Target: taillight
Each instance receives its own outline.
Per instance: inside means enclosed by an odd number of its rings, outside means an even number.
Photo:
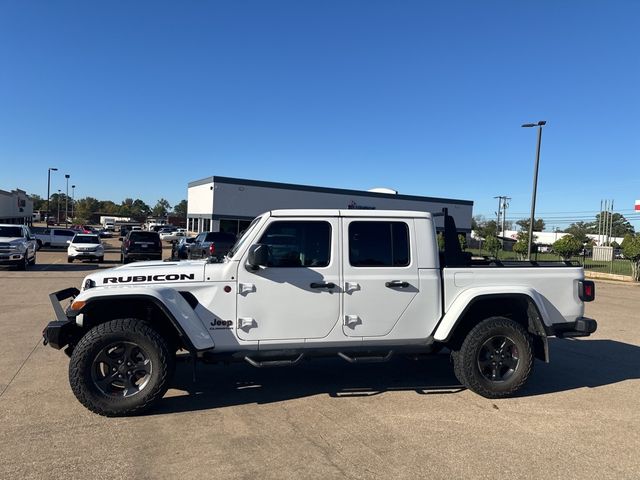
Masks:
[[[595,298],[595,285],[593,281],[584,280],[578,282],[578,295],[581,300],[585,302],[592,302]]]
[[[209,251],[210,255],[216,254],[215,253],[215,244],[211,243],[209,247]]]

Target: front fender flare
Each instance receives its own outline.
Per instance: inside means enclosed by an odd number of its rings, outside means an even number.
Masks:
[[[74,314],[82,313],[94,302],[125,300],[145,300],[154,304],[163,312],[178,331],[191,345],[195,351],[207,350],[214,347],[214,342],[205,326],[194,310],[177,289],[166,287],[146,287],[126,287],[117,291],[113,289],[95,290],[91,289],[83,291],[75,298],[74,302],[85,301],[83,308]]]

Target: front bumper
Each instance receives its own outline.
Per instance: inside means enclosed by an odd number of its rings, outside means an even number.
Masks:
[[[60,349],[73,342],[78,331],[78,327],[75,321],[68,318],[60,302],[71,297],[75,297],[79,294],[79,290],[75,288],[68,288],[49,295],[57,320],[49,322],[43,331],[43,345],[49,345],[56,349]]]
[[[68,257],[75,259],[93,259],[100,258],[104,256],[104,251],[77,251],[70,253],[68,251]]]
[[[24,261],[24,253],[18,252],[4,252],[0,254],[0,265],[9,265],[13,266],[18,265]]]
[[[586,317],[582,317],[573,322],[554,324],[550,327],[548,327],[547,336],[555,336],[559,338],[567,338],[588,336],[597,330],[597,321]]]

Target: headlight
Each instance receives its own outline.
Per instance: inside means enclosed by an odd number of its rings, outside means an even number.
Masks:
[[[13,243],[11,244],[10,245],[10,249],[13,250],[19,251],[24,249],[25,248],[24,244],[20,243]]]

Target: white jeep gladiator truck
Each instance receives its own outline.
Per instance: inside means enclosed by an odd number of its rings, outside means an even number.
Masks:
[[[495,399],[513,394],[525,384],[535,359],[549,361],[547,337],[585,337],[596,330],[596,321],[584,317],[584,302],[594,300],[594,282],[585,281],[583,269],[567,263],[505,262],[475,259],[461,251],[453,218],[446,214],[404,211],[326,210],[280,210],[264,213],[255,219],[222,261],[141,262],[93,273],[85,278],[80,289],[71,288],[50,294],[57,320],[49,323],[43,332],[44,342],[70,355],[69,380],[76,398],[91,411],[108,416],[127,415],[143,411],[163,396],[171,382],[177,351],[186,349],[196,361],[245,361],[255,367],[296,365],[306,357],[337,355],[349,363],[384,361],[395,355],[430,353],[446,346],[451,352],[455,374],[462,385],[483,396]],[[445,250],[439,252],[435,219],[444,226]],[[71,298],[65,311],[60,302]]]

